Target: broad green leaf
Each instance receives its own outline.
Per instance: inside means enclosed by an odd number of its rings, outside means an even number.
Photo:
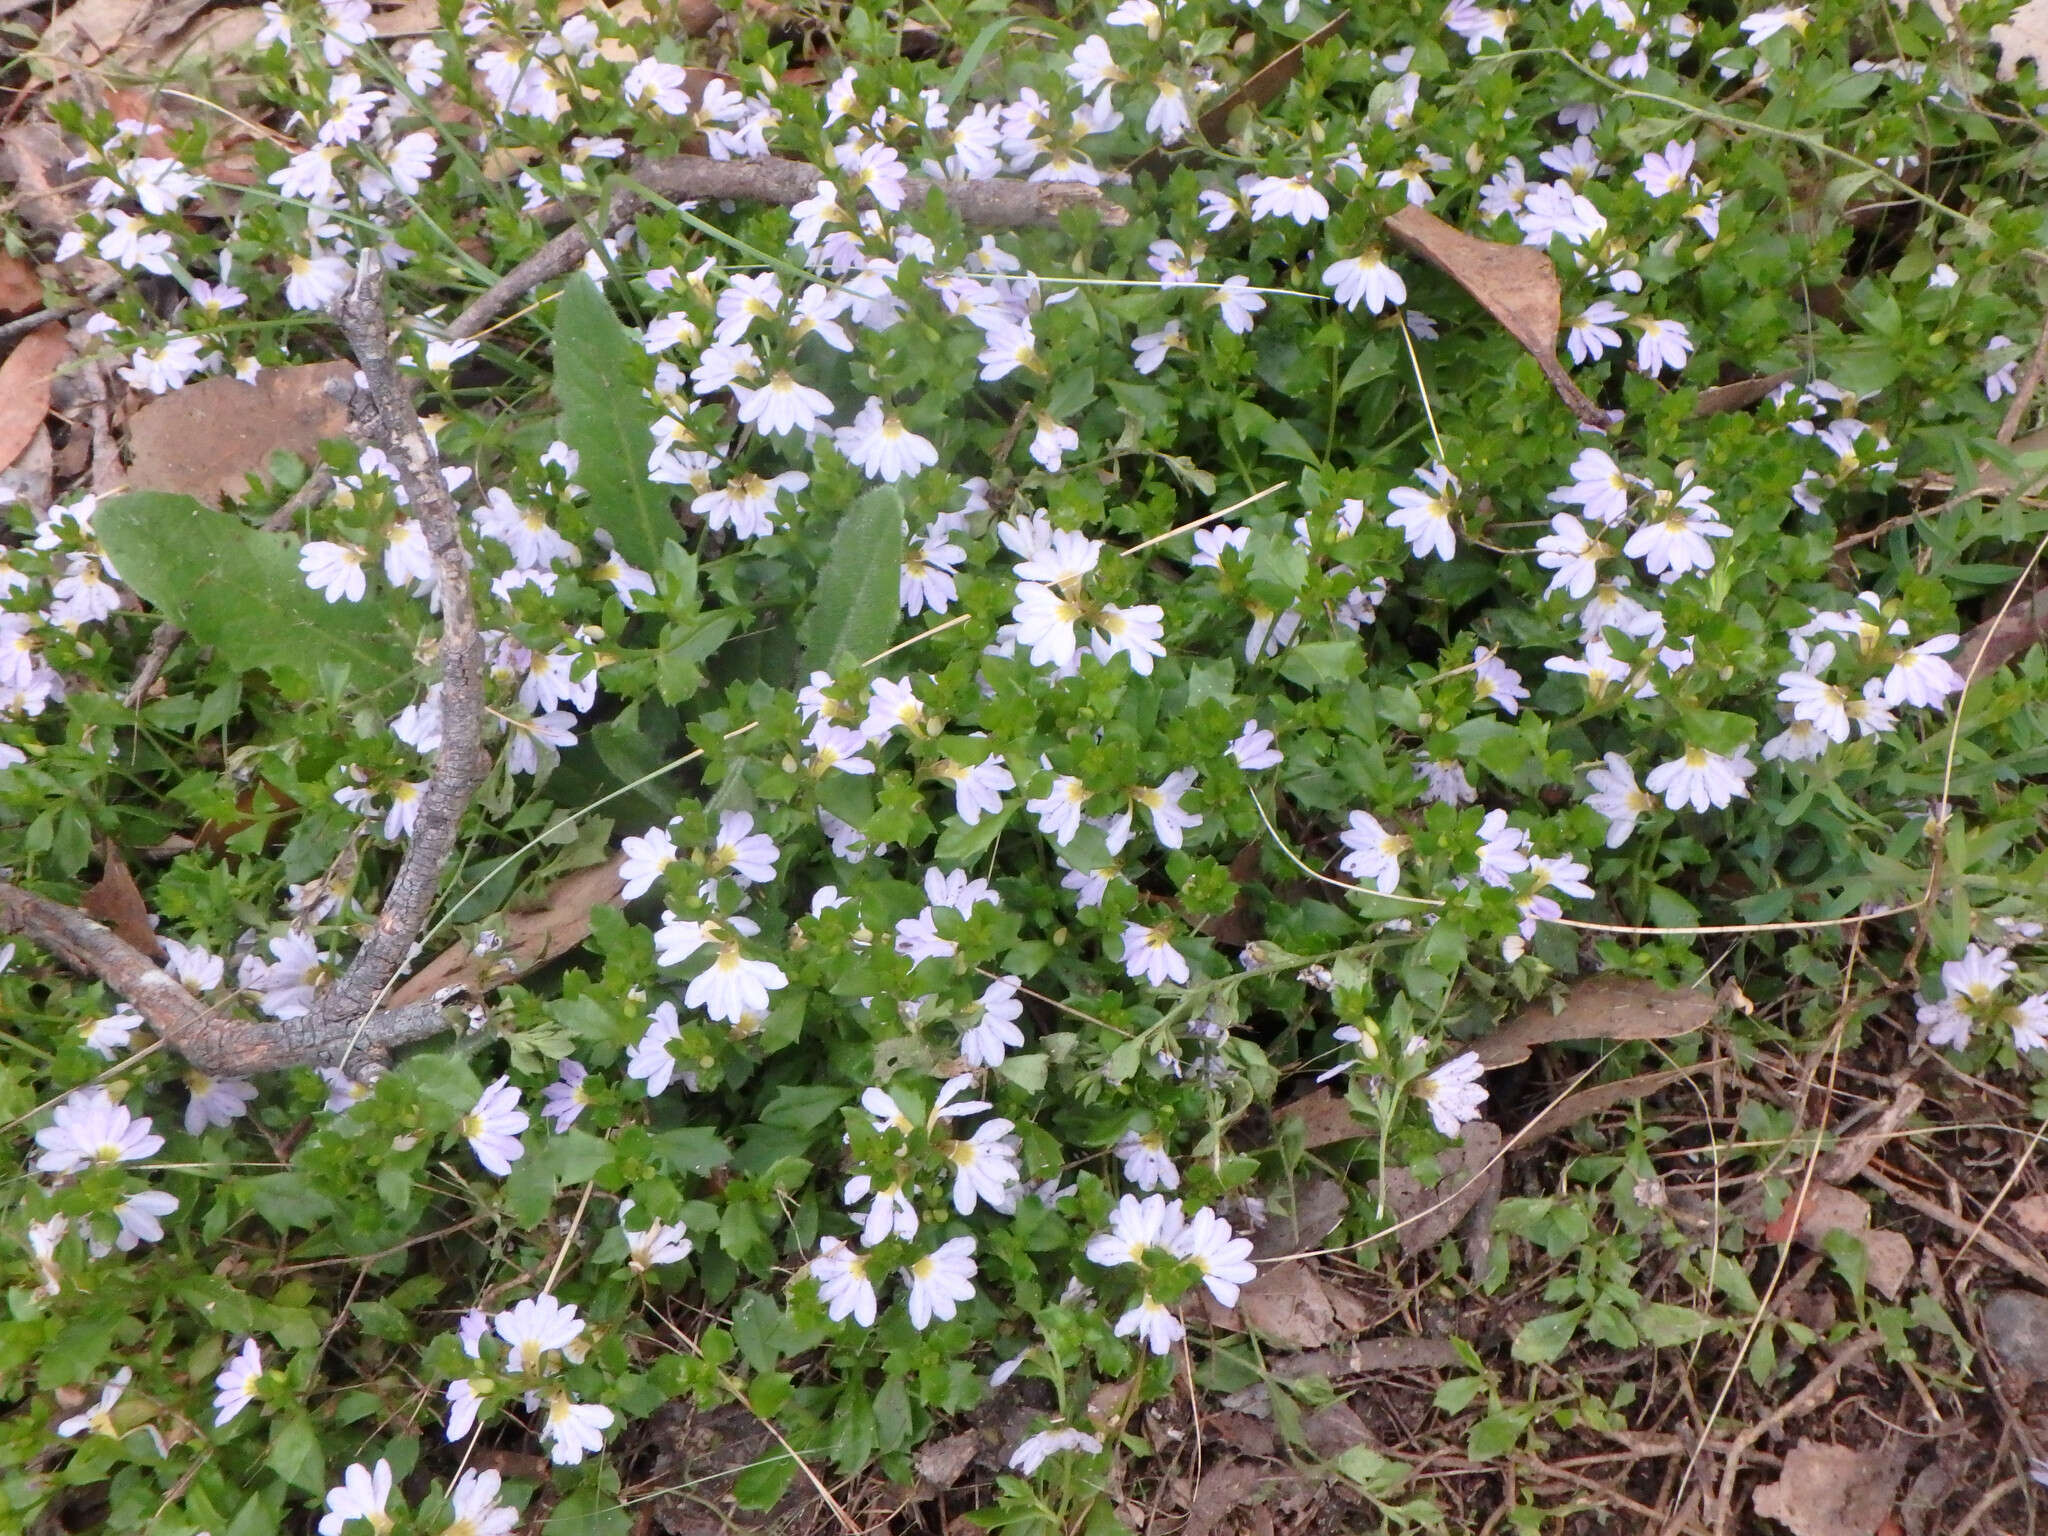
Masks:
[[[310,1420],[300,1414],[294,1414],[282,1421],[272,1438],[267,1467],[291,1485],[310,1493],[319,1493],[325,1486],[325,1466],[317,1434]]]
[[[1675,1347],[1693,1343],[1716,1329],[1713,1318],[1691,1308],[1668,1303],[1648,1303],[1635,1310],[1632,1320],[1642,1341],[1653,1347]]]
[[[556,1505],[544,1528],[545,1536],[624,1536],[633,1529],[633,1519],[615,1495],[599,1487],[585,1487],[574,1490]]]
[[[651,571],[659,567],[664,543],[679,536],[667,489],[646,479],[645,468],[657,409],[643,394],[638,381],[646,363],[644,351],[617,317],[595,284],[580,272],[568,280],[558,299],[554,334],[555,386],[562,438],[580,455],[577,480],[586,490],[589,515],[612,536],[616,551],[632,565]]]
[[[1467,1454],[1474,1461],[1488,1461],[1513,1450],[1520,1441],[1528,1425],[1520,1418],[1506,1413],[1496,1413],[1480,1419],[1468,1436]]]
[[[841,517],[800,631],[806,669],[830,669],[837,655],[849,654],[859,661],[882,650],[898,625],[899,580],[904,548],[904,504],[900,493],[891,486],[865,492]]]
[[[283,534],[266,533],[183,495],[138,491],[102,503],[94,519],[94,531],[128,587],[240,670],[287,671],[310,680],[314,663],[346,662],[356,687],[373,692],[410,671],[413,623],[401,598],[379,587],[360,603],[330,603],[305,585],[298,563],[298,542]]]
[[[249,1204],[276,1230],[283,1232],[295,1227],[313,1228],[335,1216],[337,1207],[329,1196],[314,1187],[304,1172],[292,1171],[253,1178],[242,1184],[242,1191]]]
[[[1519,1362],[1532,1364],[1552,1362],[1564,1351],[1577,1330],[1582,1314],[1581,1308],[1536,1317],[1522,1327],[1513,1342],[1511,1354]]]
[[[770,1458],[749,1467],[736,1478],[733,1485],[733,1498],[740,1509],[758,1511],[771,1509],[780,1499],[795,1472],[795,1464],[786,1453],[779,1452]]]

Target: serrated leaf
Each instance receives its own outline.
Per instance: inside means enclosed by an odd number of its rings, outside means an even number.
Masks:
[[[410,671],[412,623],[399,597],[380,587],[359,603],[330,603],[305,585],[298,563],[298,543],[286,535],[266,533],[186,496],[140,491],[104,501],[94,517],[94,532],[127,586],[239,670],[284,671],[312,679],[311,660],[346,663],[356,687],[373,692]]]
[[[897,627],[899,608],[899,580],[904,550],[904,506],[900,492],[889,486],[865,492],[841,518],[800,630],[806,670],[830,669],[836,657],[844,653],[861,660],[882,650]]]
[[[679,535],[666,488],[647,480],[645,470],[657,410],[637,384],[646,363],[644,352],[587,275],[578,273],[565,284],[557,303],[554,334],[555,386],[562,438],[579,454],[577,481],[586,489],[589,515],[610,534],[618,554],[646,571],[659,567],[664,544]]]

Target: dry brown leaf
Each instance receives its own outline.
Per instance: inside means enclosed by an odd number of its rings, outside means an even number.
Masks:
[[[1408,1169],[1396,1166],[1387,1170],[1384,1186],[1387,1209],[1400,1225],[1396,1236],[1404,1254],[1411,1256],[1431,1248],[1453,1232],[1467,1213],[1497,1191],[1502,1180],[1501,1131],[1491,1121],[1477,1120],[1464,1125],[1462,1141],[1436,1154],[1440,1177],[1435,1185],[1426,1189]]]
[[[0,466],[10,466],[35,439],[49,410],[52,379],[57,369],[71,356],[66,327],[55,322],[41,326],[22,338],[0,366]]]
[[[590,910],[599,905],[617,905],[622,888],[622,854],[605,863],[572,872],[551,886],[539,907],[510,914],[506,920],[505,945],[487,956],[477,956],[462,944],[444,950],[396,991],[389,1006],[398,1007],[425,1000],[444,987],[457,986],[476,994],[506,983],[577,946],[590,934]]]
[[[2001,55],[1996,78],[2003,83],[2015,80],[2020,62],[2031,59],[2041,81],[2048,81],[2048,0],[2025,0],[2006,21],[1989,29],[1990,39],[2000,47]]]
[[[1278,1437],[1270,1425],[1245,1413],[1226,1409],[1204,1414],[1203,1431],[1233,1449],[1249,1456],[1268,1457],[1277,1454],[1279,1447]]]
[[[213,0],[80,0],[62,9],[32,51],[52,80],[60,83],[81,70],[100,77],[108,68],[141,70],[156,47],[183,27]]]
[[[1320,1087],[1279,1109],[1280,1119],[1298,1120],[1303,1128],[1305,1148],[1311,1149],[1363,1136],[1366,1132],[1343,1097],[1326,1087]]]
[[[1308,1260],[1292,1260],[1262,1269],[1256,1279],[1241,1288],[1235,1309],[1209,1304],[1211,1323],[1226,1329],[1246,1328],[1268,1343],[1296,1351],[1327,1346],[1343,1333],[1337,1305]]]
[[[1304,1420],[1302,1425],[1303,1439],[1310,1451],[1322,1460],[1333,1460],[1354,1447],[1374,1445],[1374,1438],[1356,1412],[1345,1403],[1338,1402],[1327,1405]]]
[[[1339,1350],[1319,1350],[1273,1362],[1272,1374],[1287,1381],[1318,1375],[1333,1379],[1344,1376],[1370,1376],[1398,1370],[1440,1370],[1458,1367],[1461,1359],[1456,1345],[1449,1339],[1413,1337],[1392,1337],[1358,1340]]]
[[[1582,422],[1607,431],[1615,419],[1586,396],[1555,356],[1562,319],[1561,286],[1549,256],[1531,247],[1505,244],[1471,237],[1421,208],[1407,205],[1386,221],[1386,226],[1402,246],[1431,262],[1461,286],[1529,352],[1557,394]]]
[[[42,60],[58,81],[66,78],[80,64],[96,64],[106,59],[138,31],[149,7],[149,0],[82,0],[63,8],[41,36],[31,56]]]
[[[1803,1203],[1796,1185],[1779,1216],[1764,1228],[1764,1240],[1782,1244],[1788,1234],[1806,1246],[1819,1249],[1830,1232],[1841,1231],[1853,1234],[1865,1248],[1867,1281],[1888,1298],[1896,1298],[1911,1275],[1915,1258],[1911,1243],[1903,1234],[1870,1228],[1870,1205],[1853,1192],[1816,1180],[1806,1189]]]
[[[2006,1211],[2022,1231],[2037,1239],[2048,1240],[2048,1194],[2035,1194],[2013,1201]]]
[[[1205,1474],[1190,1501],[1181,1536],[1212,1536],[1224,1518],[1256,1492],[1262,1479],[1259,1469],[1246,1461],[1229,1461],[1214,1467]]]
[[[257,7],[210,11],[200,15],[190,26],[164,42],[151,57],[150,68],[152,73],[190,66],[233,56],[248,48],[267,22],[265,14]]]
[[[403,0],[394,7],[378,12],[372,17],[371,30],[376,36],[388,38],[436,31],[439,26],[439,0]],[[585,8],[581,0],[568,0],[560,7],[559,14],[564,20]]]
[[[1965,634],[1954,664],[1964,676],[1981,679],[2003,667],[2048,636],[2048,590],[2016,602],[2000,616],[1997,608]]]
[[[1910,1082],[1899,1086],[1891,1099],[1873,1120],[1843,1137],[1836,1146],[1816,1167],[1817,1177],[1828,1183],[1845,1185],[1859,1177],[1888,1140],[1897,1133],[1918,1109],[1925,1098],[1925,1090]]]
[[[148,906],[117,848],[108,843],[103,850],[103,872],[99,881],[85,893],[80,902],[81,909],[116,932],[131,947],[153,960],[160,960],[164,953],[151,922]]]
[[[1759,1487],[1754,1495],[1754,1510],[1785,1525],[1796,1536],[1874,1536],[1892,1510],[1895,1490],[1902,1470],[1897,1458],[1802,1438],[1787,1456],[1778,1481]]]
[[[1718,1006],[1712,993],[1662,988],[1650,982],[1627,977],[1595,976],[1575,984],[1556,1009],[1539,1003],[1496,1032],[1474,1043],[1473,1049],[1488,1070],[1525,1061],[1537,1045],[1576,1040],[1664,1040],[1696,1031],[1712,1020]]]
[[[38,427],[28,446],[17,455],[13,463],[0,470],[0,502],[18,499],[39,512],[50,504],[54,489],[54,453],[50,432],[45,424]]]
[[[1653,1093],[1704,1068],[1694,1067],[1640,1075],[1579,1090],[1557,1099],[1516,1134],[1517,1148],[1527,1148],[1569,1127],[1578,1121],[1603,1112],[1619,1104],[1639,1102]]]
[[[22,257],[0,252],[0,315],[18,315],[40,308],[42,303],[42,289],[34,265]]]
[[[310,460],[321,441],[346,435],[347,407],[324,391],[328,381],[351,379],[355,366],[346,360],[266,369],[251,386],[229,376],[202,380],[144,404],[129,421],[129,484],[133,489],[187,494],[217,507],[225,496],[246,495],[248,477],[268,478],[270,455],[281,450]]]
[[[1783,384],[1799,376],[1797,370],[1788,369],[1765,376],[1740,380],[1702,390],[1696,399],[1693,414],[1697,418],[1744,409],[1762,399]]]
[[[1296,1183],[1286,1190],[1269,1193],[1266,1222],[1250,1235],[1254,1260],[1272,1260],[1316,1247],[1338,1226],[1350,1206],[1347,1192],[1333,1179],[1317,1178]]]
[[[916,1452],[913,1459],[921,1490],[926,1496],[952,1488],[974,1460],[979,1448],[978,1436],[970,1430],[929,1443]]]

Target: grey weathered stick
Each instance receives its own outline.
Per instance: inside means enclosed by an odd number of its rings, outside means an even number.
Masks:
[[[325,1051],[311,1050],[279,1021],[254,1022],[225,1016],[197,1000],[178,982],[109,929],[67,905],[0,880],[0,926],[45,947],[76,970],[100,979],[131,1004],[165,1042],[189,1063],[213,1075],[241,1077],[297,1065],[339,1065],[347,1045],[347,1034],[336,1035]],[[442,1033],[450,1023],[440,1004],[427,1002],[374,1013],[364,1025],[360,1047],[384,1055],[396,1047]]]
[[[1076,183],[1033,183],[1009,178],[974,182],[937,182],[911,175],[905,184],[905,203],[920,205],[935,188],[969,228],[1055,227],[1064,213],[1077,207],[1091,210],[1108,226],[1127,224],[1128,212],[1092,187]],[[792,205],[814,195],[823,176],[814,165],[776,159],[725,161],[687,155],[640,163],[630,170],[632,180],[670,200],[717,199]],[[586,229],[578,224],[563,231],[472,301],[447,328],[451,339],[474,336],[538,285],[572,271],[592,248]],[[601,221],[607,234],[632,220],[649,205],[643,197],[623,189],[614,195]],[[542,218],[567,216],[561,209],[541,209]]]
[[[394,363],[389,341],[383,264],[373,248],[359,256],[356,280],[334,309],[367,384],[351,404],[360,434],[382,450],[396,470],[434,558],[443,629],[439,650],[441,670],[441,743],[409,843],[368,938],[335,985],[321,996],[309,1014],[284,1026],[308,1055],[330,1051],[335,1040],[367,1044],[367,1021],[404,964],[427,919],[465,811],[482,780],[487,762],[482,743],[484,658],[457,509],[442,477],[438,457],[413,405],[410,384]]]

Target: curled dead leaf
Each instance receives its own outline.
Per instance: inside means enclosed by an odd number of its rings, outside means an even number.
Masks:
[[[1294,1350],[1323,1347],[1362,1328],[1368,1320],[1356,1301],[1337,1287],[1325,1286],[1312,1260],[1295,1259],[1261,1269],[1256,1279],[1240,1288],[1236,1308],[1222,1308],[1203,1292],[1211,1324],[1232,1332],[1244,1327],[1271,1345]]]
[[[1778,1481],[1758,1488],[1753,1501],[1755,1511],[1785,1525],[1796,1536],[1874,1536],[1890,1512],[1902,1468],[1896,1456],[1803,1439],[1788,1454]]]
[[[1664,1040],[1696,1031],[1712,1020],[1718,1007],[1713,994],[1689,990],[1671,990],[1637,978],[1597,975],[1575,984],[1555,1008],[1540,1002],[1494,1033],[1473,1043],[1473,1050],[1488,1071],[1524,1061],[1538,1045],[1575,1040]]]
[[[147,904],[117,848],[110,843],[103,848],[103,872],[99,881],[85,893],[80,902],[81,909],[116,932],[130,947],[153,960],[162,960],[164,952],[155,932]]]
[[[11,465],[34,440],[49,410],[52,384],[56,370],[71,356],[67,328],[55,322],[41,326],[21,339],[0,365],[0,466]]]
[[[33,264],[18,255],[0,253],[0,315],[18,315],[40,308],[42,301],[42,289]]]
[[[1383,1184],[1388,1213],[1397,1219],[1396,1236],[1404,1255],[1413,1256],[1430,1248],[1451,1234],[1468,1213],[1497,1196],[1503,1176],[1499,1154],[1503,1139],[1498,1126],[1481,1119],[1464,1125],[1464,1139],[1435,1155],[1440,1178],[1427,1188],[1405,1167],[1389,1167]]]
[[[1464,288],[1531,355],[1556,393],[1582,422],[1605,431],[1614,424],[1614,417],[1584,394],[1557,358],[1557,340],[1562,321],[1560,282],[1548,255],[1531,247],[1504,244],[1469,236],[1420,207],[1406,206],[1386,221],[1386,228],[1405,249],[1426,259]]]
[[[388,1006],[399,1007],[426,1000],[443,988],[455,986],[475,995],[504,984],[579,945],[591,932],[590,912],[595,906],[617,904],[624,885],[619,872],[624,856],[616,856],[609,861],[572,872],[551,886],[538,907],[508,915],[504,946],[482,957],[461,943],[444,950],[396,991]]]
[[[1698,418],[1745,409],[1763,399],[1783,384],[1798,377],[1798,370],[1788,369],[1771,374],[1713,386],[1701,391],[1695,401],[1693,415]]]

